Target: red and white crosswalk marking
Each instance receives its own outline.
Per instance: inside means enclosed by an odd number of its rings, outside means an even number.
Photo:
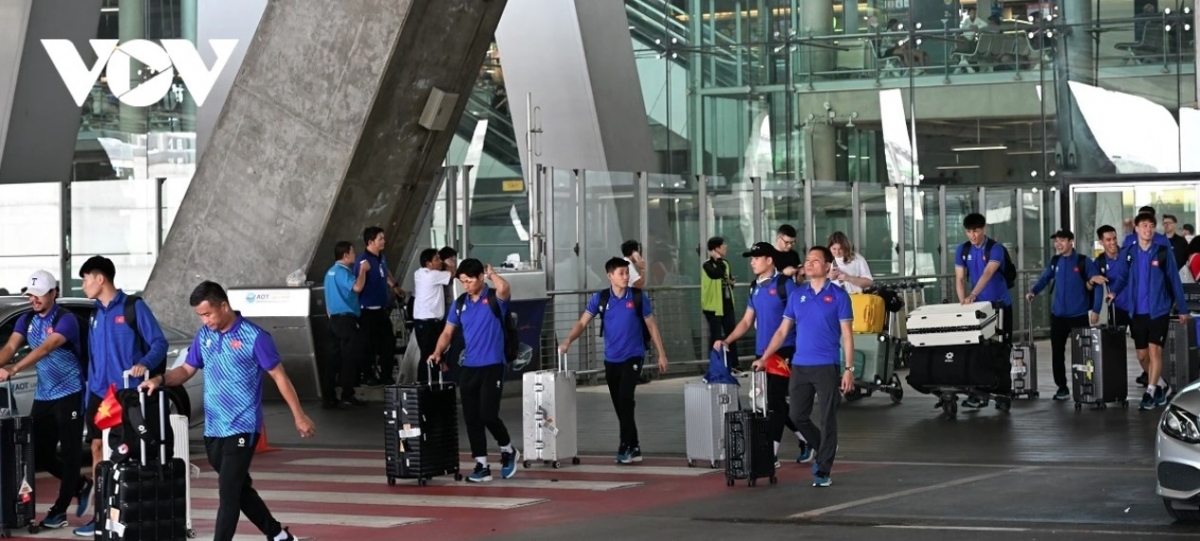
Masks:
[[[554,469],[538,465],[521,469],[515,477],[479,484],[454,481],[451,477],[434,478],[427,486],[417,486],[416,481],[398,480],[396,486],[387,486],[382,452],[372,451],[289,449],[256,456],[250,472],[254,485],[277,518],[296,535],[322,540],[353,539],[357,541],[391,540],[403,536],[433,536],[441,539],[466,539],[644,509],[648,503],[664,505],[720,494],[726,488],[718,471],[705,468],[687,468],[682,459],[648,459],[640,465],[614,466],[611,457],[583,457],[583,464]],[[193,524],[199,539],[210,539],[218,504],[217,477],[202,458],[193,462],[201,468],[200,477],[192,481]],[[43,474],[38,477],[39,520],[57,492],[57,481]],[[36,539],[72,539],[71,529],[84,522],[71,515],[71,528],[38,533]],[[263,539],[254,526],[242,517],[237,539]],[[463,473],[469,473],[473,463],[463,461]]]

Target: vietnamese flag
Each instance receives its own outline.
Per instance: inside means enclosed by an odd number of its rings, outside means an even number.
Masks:
[[[122,408],[116,396],[116,385],[111,383],[108,392],[106,396],[100,404],[94,420],[97,427],[102,430],[117,427],[122,423]]]

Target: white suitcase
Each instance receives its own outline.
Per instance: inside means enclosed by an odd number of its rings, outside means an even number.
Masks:
[[[1000,312],[989,302],[978,302],[966,305],[954,303],[922,306],[910,312],[906,324],[909,342],[915,347],[921,347],[975,344],[991,339],[999,333]]]
[[[703,382],[685,384],[685,426],[687,461],[689,467],[694,466],[698,460],[702,463],[707,461],[710,468],[716,468],[726,457],[723,427],[726,412],[738,410],[738,384],[710,384]]]
[[[523,376],[523,422],[525,467],[529,467],[533,461],[541,461],[557,468],[561,466],[561,461],[570,458],[573,464],[579,464],[577,434],[577,385],[575,372],[567,369],[565,355],[559,354],[557,369],[526,372]]]

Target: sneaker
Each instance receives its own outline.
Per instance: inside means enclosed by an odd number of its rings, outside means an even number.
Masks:
[[[810,462],[813,458],[813,452],[812,448],[808,446],[804,446],[796,460],[797,463],[805,463]]]
[[[365,407],[369,403],[354,396],[341,399],[341,403],[357,407]]]
[[[615,462],[619,464],[622,463],[627,463],[632,459],[629,455],[629,448],[627,444],[621,443],[615,458]]]
[[[774,469],[776,470],[780,470],[782,466],[781,467],[781,462],[780,462],[777,457],[774,463]]]
[[[484,467],[482,464],[476,463],[473,473],[467,477],[467,481],[470,482],[479,483],[492,481],[491,471],[489,467]]]
[[[1150,393],[1144,393],[1143,397],[1140,403],[1139,408],[1141,410],[1150,410],[1154,409],[1156,400]]]
[[[42,520],[39,524],[41,528],[50,529],[60,529],[68,526],[68,521],[65,513],[59,512],[57,513],[48,514],[46,518]]]
[[[298,541],[298,538],[289,532],[287,527],[283,527],[283,531],[281,533],[287,534],[285,535],[288,536],[284,538],[284,541]]]
[[[829,474],[824,472],[817,472],[814,476],[813,487],[829,487],[832,483],[831,478]]]
[[[83,537],[90,538],[95,537],[95,522],[89,522],[83,526],[73,530],[73,534],[78,537]]]
[[[1164,406],[1167,402],[1172,390],[1168,384],[1164,386],[1160,386],[1156,391],[1155,396],[1155,406]]]
[[[90,478],[81,476],[79,488],[77,495],[78,504],[75,513],[77,517],[82,517],[88,508],[93,491],[94,484]]]
[[[629,454],[630,461],[634,463],[638,463],[642,462],[642,457],[640,449],[640,446],[635,445],[630,447]]]
[[[522,457],[520,450],[514,447],[513,453],[501,452],[502,478],[507,479],[512,477],[517,471],[518,464]]]
[[[971,396],[961,402],[962,407],[975,408],[980,408],[985,407],[988,403],[988,401],[980,399],[981,398],[975,396]]]
[[[1060,387],[1057,391],[1052,399],[1060,401],[1070,399],[1071,395],[1070,390],[1065,387]]]
[[[1143,373],[1135,379],[1135,382],[1144,387],[1148,386],[1148,378],[1147,374],[1144,370]]]

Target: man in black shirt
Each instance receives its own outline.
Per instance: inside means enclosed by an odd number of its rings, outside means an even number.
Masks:
[[[1183,236],[1176,233],[1177,219],[1175,215],[1169,214],[1164,214],[1162,219],[1163,233],[1171,244],[1176,265],[1176,269],[1181,268],[1186,265],[1189,254],[1189,249],[1188,242]]]
[[[797,280],[804,275],[799,254],[794,249],[797,237],[797,230],[791,224],[783,224],[778,228],[774,246],[778,253],[775,259],[775,264],[778,271]]]
[[[707,244],[710,257],[702,266],[703,274],[701,281],[701,309],[709,326],[710,336],[713,340],[730,334],[736,325],[733,289],[735,281],[729,264],[724,258],[728,247],[723,237],[711,237]],[[727,364],[731,371],[738,371],[738,357],[737,349],[731,346],[727,350]]]

